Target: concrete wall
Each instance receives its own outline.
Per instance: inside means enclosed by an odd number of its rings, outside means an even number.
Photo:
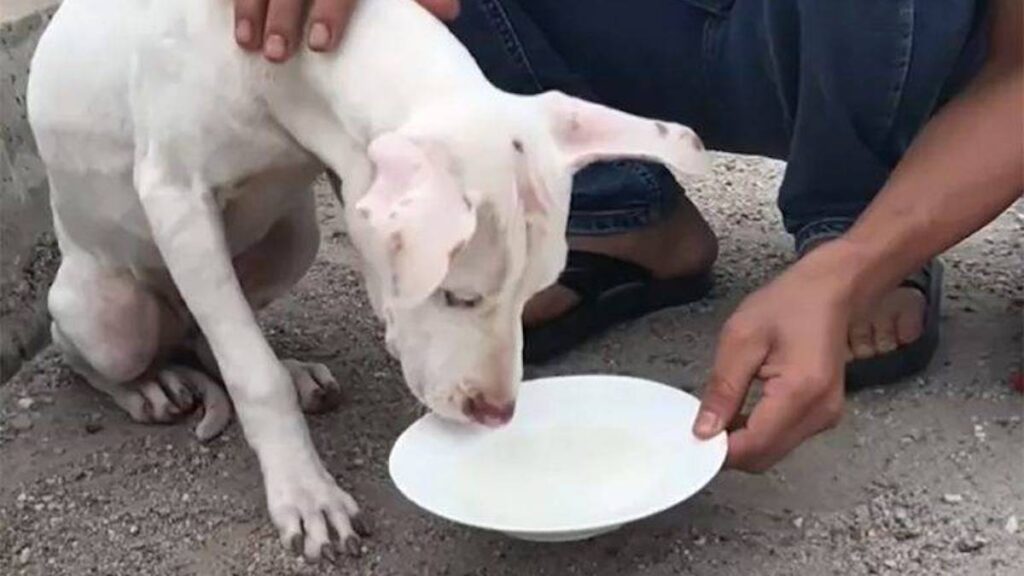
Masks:
[[[0,382],[5,381],[19,368],[25,358],[30,357],[46,344],[48,336],[45,295],[59,259],[54,242],[48,204],[48,188],[42,163],[38,157],[26,117],[25,92],[29,63],[39,37],[55,10],[53,0],[0,0]]]

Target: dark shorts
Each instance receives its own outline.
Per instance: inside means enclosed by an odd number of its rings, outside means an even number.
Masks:
[[[800,245],[819,235],[844,230],[871,201],[924,123],[975,74],[983,61],[986,36],[984,0],[462,0],[462,16],[451,26],[495,85],[510,92],[531,93],[554,89],[636,113],[686,124],[695,129],[711,149],[763,155],[788,161],[778,200],[786,226]],[[570,234],[609,234],[645,226],[671,211],[682,191],[664,167],[641,162],[625,161],[590,166],[575,178]]]

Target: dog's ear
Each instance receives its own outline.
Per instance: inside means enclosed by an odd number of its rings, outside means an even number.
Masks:
[[[372,258],[380,263],[383,296],[398,306],[409,306],[422,302],[436,290],[447,274],[452,257],[473,235],[476,224],[476,209],[474,201],[467,195],[451,170],[448,160],[441,150],[430,149],[397,133],[387,133],[371,142],[368,152],[375,169],[374,181],[364,197],[357,202],[356,211],[369,229]]]
[[[608,107],[592,103],[557,92],[548,92],[536,97],[542,108],[557,148],[562,152],[573,171],[596,161],[629,158],[653,161],[665,165],[678,179],[685,175],[703,174],[709,169],[709,161],[700,138],[689,128],[678,124],[648,119],[618,111]]]

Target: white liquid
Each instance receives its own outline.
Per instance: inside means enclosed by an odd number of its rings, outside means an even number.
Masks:
[[[663,479],[658,466],[658,453],[647,443],[625,429],[573,427],[494,434],[482,441],[479,447],[460,461],[453,473],[457,500],[472,516],[494,524],[538,528],[582,524],[603,519],[610,513],[633,511]]]

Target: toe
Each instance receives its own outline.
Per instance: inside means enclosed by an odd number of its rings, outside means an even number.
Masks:
[[[136,390],[126,390],[122,393],[112,394],[115,403],[120,407],[136,422],[145,424],[153,422],[152,409],[144,396]]]
[[[283,545],[294,554],[298,555],[302,554],[303,548],[303,537],[300,518],[297,513],[283,511],[273,515],[274,521],[278,528],[280,539]]]
[[[872,325],[867,322],[855,321],[851,326],[849,332],[849,345],[853,355],[856,359],[862,359],[869,358],[875,355]]]
[[[326,560],[332,564],[337,564],[338,558],[333,545],[328,543],[323,545],[321,549],[321,558]]]
[[[343,546],[348,554],[353,557],[358,557],[362,555],[362,546],[360,538],[357,536],[351,536],[343,541]]]
[[[202,417],[195,428],[195,434],[200,441],[205,442],[221,434],[230,422],[233,411],[231,403],[224,388],[202,372],[184,367],[178,367],[177,371],[184,382],[188,383],[186,387],[199,395],[200,399],[196,401],[196,405],[202,404]]]
[[[304,555],[308,560],[319,561],[321,557],[321,552],[325,546],[330,546],[330,540],[324,515],[321,511],[318,510],[303,514],[303,525],[305,532],[305,538]]]
[[[896,332],[896,337],[899,344],[904,345],[909,344],[917,340],[923,334],[924,326],[925,305],[923,297],[916,304],[912,303],[907,306],[902,308],[897,314],[895,326]]]
[[[895,318],[887,316],[876,320],[873,326],[874,345],[879,354],[885,354],[891,352],[897,348],[896,331]]]
[[[153,421],[164,423],[169,422],[181,415],[181,411],[167,396],[163,389],[157,381],[146,381],[139,384],[139,391],[145,399],[151,411]]]
[[[162,388],[166,395],[180,411],[183,415],[189,413],[195,408],[195,400],[194,396],[180,375],[172,370],[162,370],[158,376],[158,380]]]
[[[337,401],[342,400],[343,391],[340,385],[331,372],[324,364],[318,363],[308,363],[309,371],[316,383],[324,390],[328,393],[328,397]]]
[[[340,388],[328,369],[321,364],[299,362],[294,360],[284,361],[300,399],[300,403],[304,411],[308,413],[320,413],[335,408],[341,401]]]

